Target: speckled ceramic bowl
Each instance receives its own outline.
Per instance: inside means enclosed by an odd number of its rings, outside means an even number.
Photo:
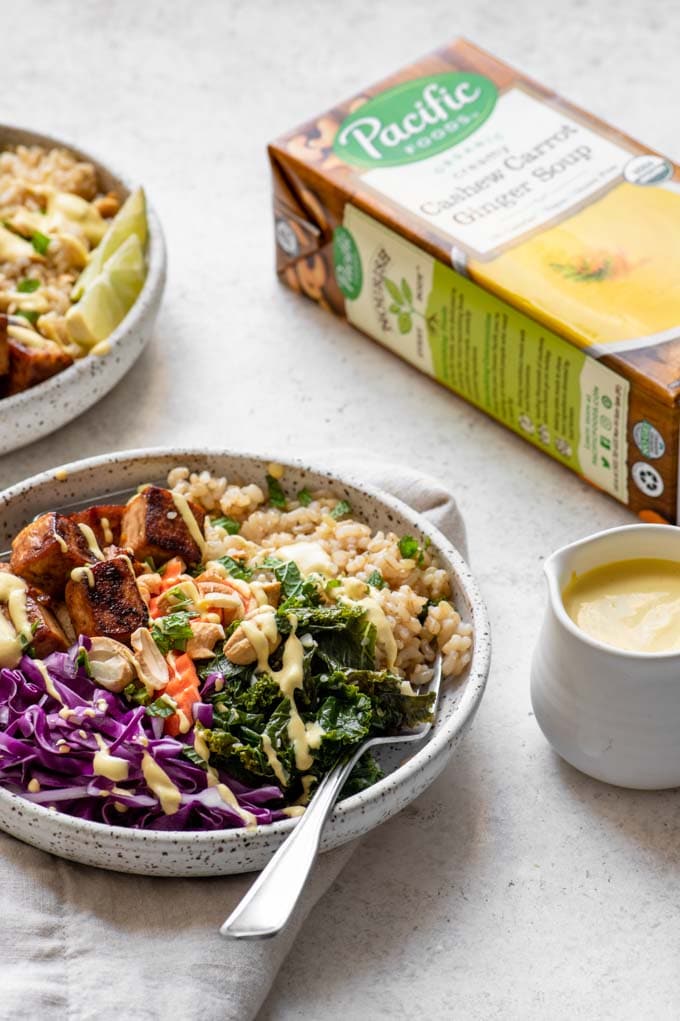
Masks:
[[[325,831],[321,849],[334,848],[364,833],[394,815],[425,790],[442,771],[472,719],[484,691],[490,661],[490,635],[486,609],[463,558],[437,529],[400,501],[349,476],[338,477],[311,465],[287,463],[284,484],[292,490],[323,485],[350,501],[355,515],[375,529],[389,529],[431,540],[432,547],[451,576],[455,604],[464,619],[473,625],[475,638],[473,658],[465,676],[442,690],[435,724],[428,739],[406,760],[403,748],[385,749],[379,758],[387,774],[379,783],[337,805]],[[78,820],[33,804],[0,788],[0,828],[39,848],[76,861],[113,870],[160,876],[195,876],[228,874],[261,869],[288,834],[296,820],[285,820],[247,832],[243,830],[188,832],[142,831]],[[179,449],[117,453],[66,465],[66,473],[45,472],[0,494],[0,550],[7,549],[15,533],[36,515],[52,508],[85,502],[150,481],[164,483],[168,470],[179,464],[246,482],[262,483],[270,458]]]
[[[56,430],[86,410],[116,385],[137,359],[150,337],[160,304],[165,282],[166,268],[165,244],[160,224],[152,208],[147,206],[149,233],[147,256],[148,270],[143,288],[132,308],[118,327],[109,337],[110,352],[102,356],[89,355],[77,361],[70,367],[36,386],[13,396],[0,399],[0,455],[22,447]],[[103,190],[112,190],[125,197],[129,194],[130,184],[90,154],[69,143],[35,132],[0,124],[0,151],[9,146],[39,144],[47,147],[62,146],[95,165]]]

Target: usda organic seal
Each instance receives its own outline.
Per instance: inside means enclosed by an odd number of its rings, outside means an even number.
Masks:
[[[661,157],[648,154],[644,154],[632,158],[624,165],[624,179],[630,183],[638,185],[656,185],[669,179],[673,174],[673,168],[670,162]]]

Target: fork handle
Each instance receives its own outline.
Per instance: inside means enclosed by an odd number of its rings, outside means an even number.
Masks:
[[[341,759],[321,781],[309,805],[290,835],[279,848],[250,889],[221,927],[220,934],[237,939],[261,939],[275,936],[284,928],[297,904],[317,855],[323,828],[339,794],[353,767],[365,750],[365,746],[360,746],[347,757]]]

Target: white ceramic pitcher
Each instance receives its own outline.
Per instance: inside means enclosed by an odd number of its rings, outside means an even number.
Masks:
[[[680,529],[673,526],[637,524],[601,532],[565,547],[553,554],[545,564],[549,595],[547,610],[532,663],[531,694],[535,716],[548,741],[567,762],[597,779],[620,786],[643,789],[660,789],[680,786],[680,653],[639,653],[620,650],[604,644],[582,632],[566,613],[561,595],[570,578],[607,563],[639,558],[658,558],[677,562],[680,573]]]

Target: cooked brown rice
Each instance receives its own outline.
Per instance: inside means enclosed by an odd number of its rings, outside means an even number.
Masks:
[[[62,148],[46,149],[40,146],[19,146],[0,154],[0,311],[21,316],[44,337],[55,342],[72,357],[79,357],[87,352],[69,339],[65,324],[65,314],[71,306],[71,289],[87,261],[89,252],[98,244],[107,227],[107,220],[117,212],[119,203],[115,196],[100,194],[95,166],[91,163],[79,160],[75,155]],[[41,235],[50,242],[44,251],[31,240]],[[26,290],[26,281],[36,281],[35,290]],[[74,196],[71,204],[62,196]],[[87,220],[79,218],[87,210]]]
[[[427,683],[432,677],[431,665],[437,649],[443,654],[443,677],[459,676],[472,658],[472,626],[462,621],[450,600],[451,591],[448,573],[438,565],[436,556],[428,549],[420,549],[418,561],[403,557],[399,548],[400,537],[392,532],[372,532],[368,525],[347,517],[337,520],[329,514],[339,499],[325,490],[312,491],[309,506],[303,506],[295,499],[288,499],[286,511],[267,505],[267,496],[257,484],[240,485],[212,476],[209,472],[191,473],[186,467],[177,467],[168,474],[168,487],[201,505],[214,518],[225,515],[242,523],[239,533],[232,536],[206,519],[207,560],[227,555],[255,556],[261,550],[274,551],[295,541],[314,541],[329,555],[340,574],[366,581],[373,571],[380,571],[386,587],[373,592],[390,623],[398,647],[397,668],[400,675],[417,684]],[[418,618],[430,600],[424,624]]]

